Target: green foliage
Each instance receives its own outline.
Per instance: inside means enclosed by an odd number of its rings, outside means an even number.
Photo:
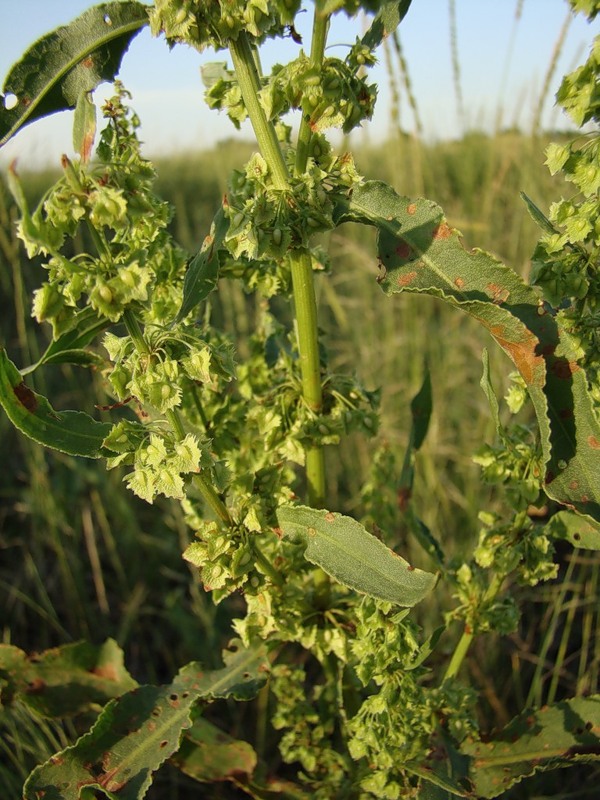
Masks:
[[[59,28],[38,41],[11,70],[4,83],[3,90],[5,95],[13,94],[18,101],[13,108],[0,107],[0,145],[4,144],[24,125],[55,112],[74,107],[101,82],[113,80],[119,69],[121,60],[132,39],[148,21],[146,7],[139,2],[110,2],[91,8],[70,24]]]
[[[184,537],[184,557],[216,604],[228,598],[236,636],[222,668],[205,670],[192,661],[168,685],[135,687],[114,646],[73,645],[30,660],[17,647],[0,647],[2,701],[44,714],[85,716],[66,747],[32,772],[23,789],[26,799],[53,794],[142,798],[166,759],[195,781],[231,782],[254,797],[370,798],[492,796],[536,771],[599,758],[595,698],[568,700],[518,718],[495,738],[480,730],[479,693],[459,673],[475,637],[512,635],[519,626],[518,586],[531,587],[556,577],[555,546],[560,540],[597,550],[599,512],[596,335],[598,149],[593,135],[582,145],[560,144],[548,149],[548,165],[576,186],[583,198],[560,201],[547,216],[530,200],[525,201],[544,233],[534,257],[536,289],[485,251],[466,251],[438,204],[403,197],[385,183],[364,180],[350,154],[336,154],[322,133],[333,126],[347,133],[371,115],[377,91],[366,79],[377,45],[400,24],[411,3],[316,2],[311,50],[263,75],[258,47],[266,37],[293,35],[297,2],[258,0],[252,3],[161,0],[148,10],[152,30],[174,44],[228,51],[234,68],[214,64],[204,70],[208,105],[227,112],[235,125],[249,117],[260,149],[231,174],[225,199],[203,222],[208,233],[199,252],[189,260],[170,232],[172,209],[156,195],[154,167],[142,157],[129,96],[120,82],[102,110],[105,123],[92,159],[97,119],[88,94],[99,80],[112,76],[133,33],[145,24],[147,10],[136,3],[101,6],[32,48],[9,77],[8,92],[35,67],[36,116],[76,104],[74,141],[80,160],[63,159],[61,176],[33,207],[14,169],[8,179],[21,215],[16,228],[30,258],[38,258],[48,278],[34,295],[34,317],[51,325],[53,342],[21,372],[2,356],[0,398],[10,420],[28,437],[65,453],[105,458],[136,496],[151,505],[161,496],[180,501],[180,518],[195,533],[193,542]],[[506,397],[510,412],[523,414],[531,398],[534,421],[504,423],[486,353],[482,383],[498,439],[474,456],[487,482],[505,487],[509,511],[480,510],[480,532],[471,555],[447,550],[439,531],[429,530],[414,499],[421,457],[432,418],[433,392],[429,367],[408,409],[410,423],[402,466],[384,445],[374,458],[370,477],[350,501],[364,523],[331,509],[324,448],[342,445],[350,433],[370,441],[378,429],[380,392],[366,389],[357,377],[334,369],[317,322],[315,275],[330,268],[317,241],[347,221],[377,227],[380,287],[389,295],[418,292],[466,312],[488,331],[518,370]],[[112,423],[97,422],[81,412],[58,412],[22,378],[63,363],[95,366]],[[257,694],[261,718],[255,744],[226,735],[198,714],[215,699],[249,700]],[[598,63],[594,50],[586,66],[567,78],[559,95],[579,123],[596,118]],[[219,328],[215,308],[226,285],[257,297],[254,325],[243,337]],[[330,16],[373,13],[371,26],[342,59],[324,56]],[[268,716],[286,769],[284,780],[270,776],[265,757]],[[411,550],[397,535],[404,529],[439,573],[419,569],[396,553]],[[2,111],[6,140],[34,116]],[[444,620],[420,612],[435,592],[445,594]],[[103,63],[90,85],[80,83],[87,57]],[[296,141],[280,117],[295,109],[302,117]],[[55,54],[70,41],[77,57],[66,61]],[[553,516],[538,523],[532,510]],[[118,18],[117,35],[105,32]]]

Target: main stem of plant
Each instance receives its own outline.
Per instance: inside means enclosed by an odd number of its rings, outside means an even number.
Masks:
[[[292,282],[296,319],[303,398],[309,408],[318,415],[322,407],[322,391],[318,344],[317,309],[311,258],[307,251],[298,249],[290,253]],[[274,126],[267,118],[259,100],[260,81],[250,43],[246,34],[242,32],[235,41],[228,43],[242,96],[255,133],[259,148],[270,170],[275,189],[291,193],[290,178]],[[323,450],[321,446],[308,446],[306,450],[306,472],[309,504],[315,507],[323,507],[325,500],[325,471]],[[308,128],[308,137],[303,133],[302,148],[306,154],[303,167],[297,174],[305,170],[310,133]],[[315,31],[318,24],[315,20]]]

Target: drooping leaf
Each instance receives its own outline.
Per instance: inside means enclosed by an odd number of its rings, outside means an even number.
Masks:
[[[257,755],[251,745],[244,741],[234,739],[203,718],[199,718],[185,734],[180,748],[170,761],[185,774],[201,782],[217,782],[237,780],[251,777],[257,764]]]
[[[496,432],[501,435],[502,429],[499,412],[499,403],[491,381],[489,358],[489,352],[484,348],[482,356],[483,368],[482,376],[480,381],[480,385],[486,395],[494,423]]]
[[[407,13],[412,0],[391,0],[393,1],[383,3],[374,18],[369,28],[362,38],[362,43],[371,49],[374,49],[383,42],[384,39],[397,29]]]
[[[189,264],[185,277],[182,304],[175,321],[178,322],[185,318],[189,313],[213,291],[217,284],[219,269],[219,257],[218,253],[228,229],[229,221],[221,208],[217,213],[212,224],[210,233],[205,239],[200,250]]]
[[[600,762],[600,695],[582,698],[576,698],[549,706],[537,711],[526,711],[511,721],[507,727],[489,741],[464,743],[460,750],[471,758],[470,773],[478,797],[493,798],[504,793],[509,787],[536,772],[572,766],[577,763]]]
[[[119,69],[122,58],[134,36],[148,23],[147,7],[138,2],[128,1],[104,3],[89,9],[73,21],[38,40],[12,68],[4,83],[3,90],[4,96],[15,95],[17,102],[13,108],[5,108],[5,102],[0,103],[0,146],[4,145],[23,126],[50,114],[75,107],[82,93],[93,91],[101,82],[113,80]]]
[[[73,145],[75,150],[80,156],[82,163],[88,163],[92,153],[96,132],[96,107],[92,100],[89,91],[83,91],[80,95],[77,102],[75,110],[73,126]]]
[[[112,424],[98,422],[83,412],[71,411],[56,412],[47,399],[27,386],[17,368],[8,358],[4,350],[0,350],[0,402],[13,425],[30,438],[38,443],[67,454],[92,458],[99,458],[102,454],[102,443],[112,428]]]
[[[436,581],[435,575],[415,568],[387,547],[354,519],[328,511],[301,506],[282,506],[277,511],[278,524],[286,537],[306,545],[305,556],[308,561],[317,565],[341,583],[370,596],[408,607],[413,606],[420,601],[434,588]]]
[[[24,376],[32,372],[43,364],[74,363],[85,365],[96,364],[100,366],[103,360],[96,354],[84,349],[104,330],[111,324],[105,319],[99,319],[97,313],[91,308],[85,308],[75,315],[72,328],[64,333],[57,339],[50,344],[37,362],[29,367],[20,370],[20,374]],[[82,352],[87,353],[87,356],[82,355]]]
[[[526,383],[537,417],[546,466],[545,481],[547,494],[552,498],[600,520],[600,425],[595,415],[585,372],[577,363],[577,348],[558,319],[547,309],[531,286],[526,285],[519,275],[482,250],[467,252],[462,246],[459,233],[448,225],[440,208],[433,202],[421,199],[414,201],[399,196],[386,184],[367,181],[338,206],[337,222],[352,221],[375,225],[379,231],[379,261],[384,273],[379,282],[387,294],[409,291],[431,294],[470,314],[482,324],[512,360]]]
[[[199,664],[194,662],[184,667],[170,685],[160,687],[142,686],[110,702],[101,713],[92,729],[72,746],[65,749],[32,772],[24,786],[24,800],[38,800],[42,796],[60,798],[64,800],[78,800],[83,787],[103,793],[105,797],[121,800],[138,800],[144,796],[152,781],[152,775],[178,748],[182,733],[192,725],[191,710],[199,698],[233,697],[237,699],[250,699],[264,683],[269,668],[263,648],[246,650],[236,640],[225,654],[226,666],[220,670],[204,672]],[[60,795],[48,791],[60,786]]]
[[[568,511],[560,511],[554,515],[544,527],[544,533],[553,538],[561,538],[567,540],[576,547],[591,550],[600,550],[600,525],[593,519]]]
[[[3,706],[19,700],[40,714],[53,718],[66,717],[88,711],[93,705],[104,705],[110,700],[132,689],[137,685],[123,665],[123,653],[115,641],[109,639],[102,645],[80,642],[66,645],[37,654],[29,655],[13,645],[0,645],[0,699]]]

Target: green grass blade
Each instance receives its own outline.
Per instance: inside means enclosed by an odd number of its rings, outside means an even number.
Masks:
[[[0,146],[4,145],[23,126],[50,114],[75,107],[82,93],[91,91],[104,81],[112,81],[119,70],[121,60],[134,36],[148,23],[147,7],[131,0],[127,2],[109,2],[90,8],[73,21],[38,40],[12,68],[4,83],[4,95],[15,95],[18,104],[9,109],[0,103]]]
[[[306,544],[305,556],[308,561],[317,565],[341,583],[367,595],[394,603],[401,606],[410,607],[421,601],[434,587],[436,582],[435,575],[415,568],[387,547],[354,519],[324,510],[318,510],[302,506],[285,506],[278,509],[277,518],[284,535],[295,541]]]
[[[99,422],[82,412],[70,411],[58,412],[54,410],[46,398],[30,389],[23,380],[18,370],[2,349],[0,353],[0,403],[14,426],[31,439],[46,446],[67,454],[92,458],[100,458],[103,441],[112,428],[112,424]]]

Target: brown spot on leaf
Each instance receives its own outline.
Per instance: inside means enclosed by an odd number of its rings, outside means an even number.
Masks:
[[[452,235],[452,228],[447,224],[448,223],[444,221],[435,228],[433,235],[433,240],[444,240],[450,238]]]
[[[31,413],[35,412],[38,406],[38,402],[35,395],[23,381],[13,388],[13,391],[17,399],[25,409]]]
[[[324,517],[325,520],[329,522],[331,522],[335,520],[335,515],[331,512],[327,512]]]
[[[404,240],[400,240],[398,244],[395,249],[395,253],[401,260],[407,259],[411,256],[412,252],[411,247]]]
[[[405,287],[411,284],[417,276],[417,274],[414,270],[410,272],[399,276],[397,283],[400,287]]]
[[[100,678],[104,678],[113,681],[117,681],[118,677],[116,668],[111,664],[106,664],[93,668],[90,672],[94,675]]]
[[[579,366],[574,362],[570,362],[563,358],[555,358],[551,366],[552,373],[558,378],[562,380],[567,380],[571,378],[571,375],[579,370]]]
[[[93,58],[92,56],[89,56],[82,60],[81,65],[82,66],[86,68],[92,68],[94,63]]]
[[[486,288],[491,299],[493,303],[499,305],[503,303],[508,299],[510,292],[506,288],[494,283],[486,284]]]
[[[399,487],[397,494],[397,502],[398,506],[401,511],[406,511],[407,508],[412,495],[411,487]]]
[[[579,485],[579,484],[577,480],[572,480],[569,485],[569,489],[574,490],[578,489]]]
[[[45,690],[46,686],[45,681],[40,678],[36,678],[29,682],[25,690],[25,693],[30,695],[41,694]]]
[[[413,215],[416,213],[417,207],[415,203],[410,203],[412,204],[409,204],[406,210],[409,215]]]
[[[408,565],[407,569],[409,570],[407,571],[415,571],[416,568],[412,565]]]
[[[588,437],[588,443],[592,448],[596,449],[600,449],[600,442],[597,437],[596,437],[592,435]]]
[[[457,288],[461,289],[465,286],[465,282],[461,277],[457,277],[454,282]]]
[[[509,338],[505,326],[499,325],[488,327],[491,334],[502,348],[511,358],[525,381],[529,385],[543,385],[544,377],[543,372],[544,358],[536,352],[537,338],[530,330],[523,331],[523,339],[516,341]]]

